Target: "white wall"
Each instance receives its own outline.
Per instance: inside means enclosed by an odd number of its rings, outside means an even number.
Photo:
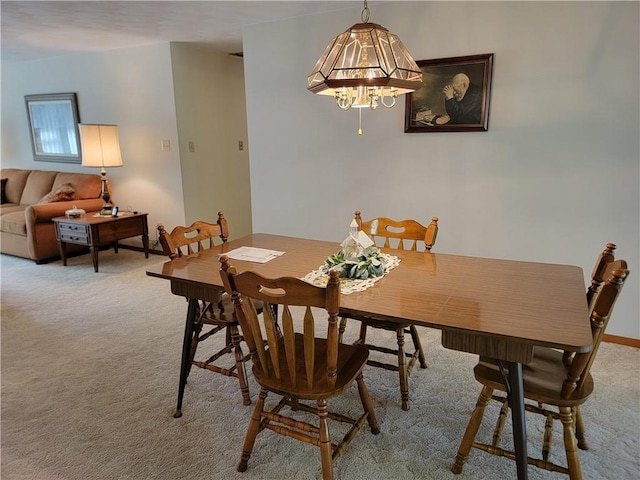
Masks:
[[[364,136],[357,136],[357,112],[340,112],[331,99],[306,92],[306,77],[329,40],[360,20],[360,10],[294,19],[247,27],[243,32],[248,118],[254,231],[340,241],[345,237],[354,210],[359,209],[367,216],[411,217],[427,221],[433,215],[440,216],[440,231],[435,249],[439,252],[580,265],[588,279],[596,257],[607,242],[618,243],[618,257],[627,259],[632,272],[607,333],[640,339],[639,305],[640,251],[639,45],[638,2],[392,2],[370,5],[371,19],[399,35],[416,60],[495,53],[489,132],[403,134],[404,100],[392,109],[364,113]]]
[[[231,238],[244,236],[251,233],[251,197],[249,177],[249,159],[247,143],[246,105],[244,91],[243,63],[241,58],[198,48],[187,44],[172,43],[171,47],[184,199],[186,219],[188,224],[196,220],[216,222],[218,211],[222,210],[229,222]],[[241,151],[238,146],[240,140],[246,147]],[[189,151],[189,142],[193,142],[193,152]]]
[[[2,65],[2,167],[99,173],[99,169],[92,169],[73,164],[34,161],[31,150],[24,95],[32,94],[77,92],[80,122],[118,124],[124,167],[107,169],[107,173],[113,192],[113,202],[123,207],[130,206],[134,209],[149,213],[150,238],[154,241],[156,223],[161,222],[168,226],[183,224],[185,220],[170,52],[169,43],[88,54],[72,55],[43,60]],[[169,139],[172,147],[169,152],[163,152],[160,147],[162,139]]]

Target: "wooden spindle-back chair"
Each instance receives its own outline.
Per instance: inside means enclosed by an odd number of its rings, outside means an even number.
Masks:
[[[237,378],[244,405],[249,405],[251,402],[244,363],[249,360],[249,355],[244,354],[241,347],[242,337],[239,331],[233,305],[230,298],[221,287],[217,301],[213,302],[199,299],[193,331],[187,376],[192,365],[223,375]],[[163,248],[164,253],[172,259],[195,254],[213,246],[218,242],[225,243],[229,237],[228,223],[222,211],[218,213],[217,223],[213,224],[201,221],[197,221],[188,226],[176,226],[170,233],[166,231],[163,225],[158,225],[159,240]],[[221,334],[225,336],[225,345],[220,349],[214,349],[213,355],[196,358],[197,349],[199,344],[208,339],[220,338]],[[221,365],[222,358],[227,354],[234,354],[234,363],[230,365]],[[176,411],[175,416],[181,416],[181,411]],[[204,326],[210,326],[203,331]],[[179,386],[183,389],[184,385]]]
[[[362,316],[350,317],[361,322],[359,336],[357,342],[365,345],[371,350],[385,354],[392,355],[398,359],[393,363],[369,359],[368,364],[372,366],[398,372],[400,385],[402,409],[409,410],[409,395],[408,378],[417,361],[421,368],[428,368],[424,352],[417,329],[414,325],[383,322]],[[380,217],[366,221],[362,220],[360,211],[355,211],[355,219],[358,225],[358,229],[363,231],[375,242],[378,247],[402,250],[423,250],[428,254],[435,243],[438,231],[438,217],[432,217],[430,225],[425,226],[414,220],[410,219],[398,221],[385,217]],[[367,341],[367,327],[382,329],[396,332],[396,346],[392,348]],[[410,334],[415,351],[411,352],[405,352],[405,334]],[[340,336],[341,340],[346,327],[347,318],[343,316],[340,327]]]
[[[229,236],[228,223],[221,210],[218,214],[217,223],[213,224],[201,221],[196,221],[189,226],[176,226],[169,234],[163,225],[158,225],[159,240],[165,254],[172,259],[196,253],[202,250],[210,248],[215,245],[215,241],[226,242]]]
[[[599,291],[605,279],[604,276],[610,263],[615,260],[615,256],[614,252],[617,247],[614,243],[607,243],[603,251],[598,258],[591,275],[591,283],[588,288],[587,293],[587,301],[588,305],[591,305],[593,298]]]
[[[585,439],[585,430],[580,407],[589,397],[593,390],[594,385],[590,370],[611,315],[616,300],[629,274],[625,260],[613,260],[614,244],[609,244],[598,260],[593,276],[594,282],[587,292],[590,316],[586,321],[590,321],[593,339],[592,351],[570,355],[552,348],[535,347],[533,361],[523,366],[525,410],[546,417],[541,457],[528,457],[528,463],[546,470],[568,474],[571,480],[582,479],[578,449],[589,449]],[[502,431],[509,408],[505,395],[493,393],[497,391],[505,392],[505,386],[498,362],[492,359],[482,357],[474,369],[475,378],[483,387],[465,432],[451,470],[455,473],[460,473],[472,447],[494,455],[515,459],[515,452],[500,447]],[[492,399],[502,404],[491,443],[481,443],[475,441],[487,405]],[[567,465],[554,464],[550,459],[554,419],[562,421],[564,445]]]
[[[615,261],[615,249],[618,247],[612,243],[607,243],[604,249],[599,256],[594,266],[591,276],[591,281],[587,289],[586,298],[589,309],[591,310],[593,299],[600,290],[604,281],[607,268],[611,262]],[[575,352],[564,351],[563,361],[569,366],[575,354]]]
[[[333,479],[333,463],[364,423],[368,422],[372,433],[377,434],[379,430],[371,401],[362,374],[369,352],[363,345],[345,345],[338,342],[338,312],[340,300],[340,288],[337,272],[331,272],[326,288],[315,286],[291,277],[268,279],[253,272],[238,273],[230,265],[227,257],[223,254],[220,259],[222,280],[228,293],[232,294],[237,316],[253,361],[253,374],[261,389],[247,431],[238,471],[245,471],[258,434],[266,428],[282,435],[317,446],[320,450],[323,480]],[[329,412],[327,400],[344,392],[356,381],[364,413],[356,419]],[[351,428],[338,443],[332,443],[327,418],[351,424]],[[311,412],[318,416],[318,423],[314,424],[282,414],[282,408],[290,406],[293,414],[297,411]],[[272,410],[265,410],[265,401],[270,391],[283,397]],[[280,326],[276,323],[272,308],[266,308],[275,304],[281,305]],[[259,318],[253,305],[254,299],[262,301],[265,307]],[[313,318],[318,309],[328,316],[327,321]]]

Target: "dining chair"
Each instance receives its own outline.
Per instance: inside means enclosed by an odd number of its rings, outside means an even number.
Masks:
[[[217,302],[199,300],[194,323],[187,375],[190,371],[191,365],[227,376],[237,378],[244,405],[251,404],[245,365],[250,356],[243,353],[241,345],[242,339],[231,299],[221,287]],[[163,225],[158,225],[159,240],[165,254],[172,259],[194,254],[212,247],[218,242],[226,242],[229,234],[227,221],[222,211],[218,213],[218,218],[215,224],[197,221],[188,226],[176,226],[169,234]],[[211,343],[225,335],[224,345],[221,349],[215,348],[212,356],[195,358],[200,343],[211,338]],[[230,365],[222,365],[223,359],[227,354],[234,354],[234,363]]]
[[[540,457],[528,457],[528,463],[542,469],[567,474],[571,480],[582,479],[578,448],[584,450],[589,448],[585,438],[585,429],[580,407],[590,396],[595,386],[590,371],[617,298],[629,274],[625,260],[613,260],[613,250],[609,244],[600,257],[592,275],[594,290],[589,287],[588,296],[590,300],[589,317],[593,340],[591,351],[568,356],[564,352],[551,348],[535,347],[532,362],[523,365],[525,411],[545,416],[544,432]],[[508,414],[509,406],[505,395],[494,391],[505,392],[506,367],[496,360],[481,357],[474,369],[474,376],[483,386],[475,407],[470,419],[451,469],[453,473],[460,474],[471,449],[475,448],[494,455],[515,459],[513,451],[500,447],[502,432]],[[487,404],[493,400],[502,404],[490,444],[475,441]],[[553,422],[558,419],[562,424],[566,466],[553,462],[550,456],[553,433]]]
[[[616,244],[611,243],[607,243],[603,252],[599,255],[591,275],[591,283],[588,288],[587,293],[587,304],[591,305],[593,298],[599,291],[604,281],[604,276],[610,263],[615,260],[615,249],[617,248]]]
[[[591,275],[591,281],[587,289],[586,298],[589,309],[591,309],[593,300],[602,287],[609,264],[615,260],[615,251],[618,245],[611,243],[607,243],[604,249],[597,259]],[[576,352],[565,351],[563,357],[564,364],[569,364]]]
[[[260,393],[249,422],[240,461],[237,468],[239,472],[245,472],[258,435],[265,429],[319,447],[323,480],[333,479],[333,463],[341,455],[366,421],[374,435],[380,432],[362,372],[369,353],[366,347],[359,345],[345,345],[338,342],[338,314],[340,302],[340,285],[337,271],[331,271],[326,287],[314,286],[292,276],[269,279],[250,271],[239,273],[230,264],[227,256],[222,254],[220,273],[227,292],[232,295],[237,317],[245,337],[253,363],[253,375],[260,387]],[[356,381],[364,413],[357,418],[351,418],[328,410],[328,400],[345,392]],[[344,437],[336,443],[332,442],[328,422],[329,418],[350,425]],[[282,396],[271,410],[264,407],[269,392]],[[281,309],[279,328],[270,305],[278,304]],[[256,299],[264,302],[263,314],[259,318],[253,303]],[[317,416],[317,421],[299,417],[300,412]],[[261,437],[266,441],[273,441],[273,436]],[[327,314],[327,322],[318,317]],[[282,458],[283,466],[287,458]]]
[[[345,330],[348,318],[360,321],[360,331],[356,343],[362,344],[375,351],[387,355],[392,355],[398,359],[394,363],[369,359],[367,363],[372,366],[398,372],[400,385],[402,410],[409,410],[409,393],[408,378],[417,361],[421,368],[427,368],[427,364],[417,328],[409,323],[404,324],[390,323],[363,316],[353,316],[341,318],[339,333],[341,342]],[[428,226],[424,226],[415,220],[410,219],[398,221],[385,217],[380,217],[366,221],[362,220],[360,211],[355,211],[355,219],[358,225],[358,230],[362,230],[375,242],[378,247],[402,250],[423,250],[428,254],[435,243],[438,231],[438,217],[432,217],[431,222]],[[367,341],[367,331],[369,327],[396,332],[396,345],[392,348]],[[410,334],[415,351],[411,352],[405,352],[405,334]]]

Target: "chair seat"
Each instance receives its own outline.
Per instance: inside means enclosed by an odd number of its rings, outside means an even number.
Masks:
[[[329,398],[340,394],[353,383],[367,361],[369,353],[366,347],[359,345],[353,345],[339,344],[337,370],[337,378],[335,386],[328,386],[326,380],[326,362],[327,340],[315,338],[314,378],[310,385],[308,385],[304,362],[300,362],[296,367],[296,380],[295,384],[287,370],[281,372],[282,378],[278,380],[262,371],[258,364],[254,364],[253,373],[256,380],[262,387],[279,394],[307,400],[313,400]],[[295,333],[296,349],[303,349],[303,334]],[[286,361],[284,343],[280,341],[279,355],[281,363]],[[267,368],[273,368],[270,360]]]
[[[569,398],[562,398],[561,392],[563,383],[567,376],[568,370],[562,360],[563,352],[549,348],[535,347],[533,361],[522,366],[525,397],[529,399],[542,403],[571,407],[582,404],[593,391],[593,379],[589,373],[585,380],[582,389],[573,393]],[[477,381],[494,389],[505,390],[503,379],[496,361],[492,359],[481,357],[479,362],[474,369],[474,374]],[[506,375],[508,371],[508,366],[504,364]]]
[[[207,312],[207,314],[202,317],[202,323],[209,325],[218,325],[222,326],[233,325],[239,325],[235,316],[235,308],[231,296],[225,293],[220,296],[220,300],[217,304],[213,304],[209,307],[214,311]],[[262,312],[263,302],[254,299],[253,303],[258,313]]]
[[[370,317],[354,315],[350,315],[349,318],[358,321],[363,322],[372,327],[389,331],[395,331],[399,328],[405,328],[409,326],[409,323],[398,323],[375,319]]]

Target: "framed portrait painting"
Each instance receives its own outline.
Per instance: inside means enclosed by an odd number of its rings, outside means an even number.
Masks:
[[[488,131],[489,109],[494,53],[468,56],[416,61],[423,74],[423,87],[406,95],[405,118],[405,132],[437,132]]]

